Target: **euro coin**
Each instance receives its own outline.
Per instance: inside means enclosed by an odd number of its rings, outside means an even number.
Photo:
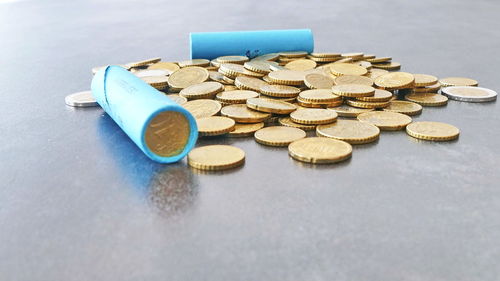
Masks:
[[[310,138],[305,138],[293,142],[288,146],[289,154],[293,159],[304,162],[315,164],[324,164],[340,162],[351,157],[352,153],[352,147],[349,143],[335,139],[320,137],[314,137]]]
[[[227,117],[217,116],[212,116],[208,117],[200,118],[196,120],[199,134],[201,136],[211,136],[222,135],[234,130],[235,122],[233,119]]]
[[[441,84],[438,82],[434,84],[429,86],[421,87],[415,87],[414,90],[415,93],[434,93],[438,92],[441,87]]]
[[[188,100],[184,97],[180,96],[177,94],[168,94],[170,95],[165,95],[169,98],[175,102],[181,105],[186,103],[187,101]]]
[[[264,60],[253,60],[244,63],[244,68],[245,68],[251,71],[266,74],[272,71],[270,67],[273,65],[277,65],[277,63]]]
[[[197,169],[206,170],[213,170],[211,171],[230,169],[244,164],[245,155],[244,151],[239,148],[233,146],[225,145],[209,145],[195,148],[189,152],[187,159],[188,164],[192,167]]]
[[[398,62],[389,62],[385,63],[372,63],[372,65],[374,68],[378,68],[388,70],[398,70],[401,68],[401,64]]]
[[[297,123],[292,121],[290,117],[282,117],[278,119],[279,124],[283,126],[297,128],[301,129],[305,131],[310,131],[315,130],[316,126],[317,125],[309,125]]]
[[[354,118],[357,117],[359,114],[372,111],[375,109],[371,108],[366,109],[364,108],[360,108],[352,107],[348,105],[339,105],[341,106],[331,107],[326,108],[329,110],[333,110],[339,115],[337,116]]]
[[[304,109],[300,108],[302,109],[298,109],[290,114],[290,117],[292,121],[297,123],[309,125],[315,125],[331,123],[336,121],[337,117],[337,112],[325,109],[316,109],[312,108]]]
[[[305,74],[303,71],[289,70],[278,70],[269,73],[268,78],[273,82],[277,84],[290,85],[299,85],[303,84],[305,76]]]
[[[271,113],[282,114],[287,114],[291,112],[296,110],[296,106],[292,104],[287,102],[269,99],[259,98],[250,98],[246,100],[246,105],[250,108],[258,111]]]
[[[353,107],[369,109],[384,108],[388,106],[389,105],[389,101],[375,102],[370,102],[355,100],[348,100],[345,102],[349,105]]]
[[[335,122],[330,124],[318,125],[316,129],[317,136],[327,137],[345,141],[351,144],[363,144],[375,141],[379,138],[380,132],[379,128],[371,124],[362,122],[355,120],[338,120]]]
[[[336,95],[346,97],[358,97],[373,96],[375,92],[375,88],[374,88],[370,86],[358,84],[343,84],[341,85],[334,85],[332,88],[332,92]]]
[[[370,78],[365,76],[353,75],[344,75],[335,78],[334,83],[335,85],[350,84],[359,84],[363,85],[372,86],[374,81]]]
[[[182,105],[182,106],[192,114],[194,118],[198,119],[200,118],[207,117],[215,115],[220,111],[222,106],[219,102],[209,99],[199,99],[197,100],[189,101],[186,103]]]
[[[177,64],[170,62],[159,62],[149,65],[147,69],[153,70],[155,69],[159,69],[167,71],[169,75],[180,68]]]
[[[417,115],[421,113],[422,111],[422,106],[416,103],[408,101],[404,101],[394,100],[395,101],[390,101],[388,106],[382,109],[385,111],[395,112],[405,114],[411,116]]]
[[[200,99],[211,98],[220,92],[224,91],[224,87],[220,82],[209,81],[191,85],[183,89],[179,93],[179,95],[184,97],[188,99]]]
[[[356,99],[360,101],[375,102],[382,102],[389,101],[393,96],[394,95],[390,92],[386,90],[379,89],[375,89],[375,92],[373,96],[361,97],[356,97]]]
[[[332,93],[333,92],[329,89],[315,89],[311,90],[307,90],[303,91],[299,94],[299,96],[302,100],[306,102],[329,103],[341,100],[341,97]]]
[[[257,92],[248,90],[234,90],[232,91],[225,91],[221,92],[216,95],[217,100],[221,102],[234,104],[241,103],[246,103],[247,99],[252,98],[258,97],[259,95]]]
[[[282,85],[273,85],[267,84],[269,85],[263,85],[260,89],[260,93],[261,93],[268,96],[277,97],[295,97],[299,95],[300,91],[300,89],[292,86]]]
[[[192,60],[187,60],[179,62],[178,64],[181,68],[185,67],[194,66],[198,66],[203,67],[208,66],[210,65],[210,61],[206,59],[190,59]]]
[[[471,102],[487,102],[496,100],[497,96],[497,92],[490,89],[480,87],[464,86],[450,86],[441,89],[442,94],[446,96],[451,99],[460,101]]]
[[[256,131],[254,135],[255,139],[258,143],[270,146],[287,146],[292,142],[306,137],[306,134],[304,130],[297,128],[281,126],[272,126],[268,127]]]
[[[404,72],[393,72],[391,73],[383,74],[375,79],[375,85],[379,88],[389,90],[401,89],[405,88],[409,88],[413,87],[415,78],[412,74]]]
[[[460,130],[452,125],[444,123],[438,122],[420,121],[422,122],[415,122],[407,126],[406,129],[407,134],[415,138],[419,139],[435,141],[446,141],[453,140],[459,137]]]
[[[236,104],[232,105],[224,106],[221,110],[221,115],[232,118],[234,120],[239,123],[257,123],[262,122],[271,117],[271,114],[253,110],[247,107],[246,104]]]
[[[336,76],[349,75],[364,75],[368,72],[366,68],[357,65],[346,63],[335,63],[330,66],[330,70],[332,74]]]
[[[410,93],[405,96],[405,99],[409,101],[417,103],[423,106],[442,106],[447,104],[448,100],[449,99],[445,96],[440,94],[432,93]]]
[[[222,56],[215,59],[220,63],[230,63],[243,64],[248,61],[249,61],[249,58],[245,56]]]
[[[185,67],[175,71],[168,77],[168,84],[171,88],[171,89],[179,91],[189,86],[196,84],[201,83],[205,81],[209,78],[209,74],[207,70],[201,67]]]
[[[71,94],[65,97],[65,101],[66,105],[74,107],[91,107],[99,105],[93,96],[91,91],[81,91],[83,92],[79,92]]]
[[[149,59],[133,62],[126,64],[129,68],[136,67],[146,66],[147,65],[159,62],[162,59],[160,58],[152,58],[150,59]]]
[[[244,137],[251,136],[258,130],[264,127],[264,122],[261,122],[257,123],[252,123],[248,124],[236,123],[234,127],[234,130],[228,133],[229,138],[230,137]]]
[[[407,115],[399,113],[394,112],[382,111],[373,111],[369,112],[363,113],[357,116],[357,119],[362,122],[366,122],[376,126],[382,130],[390,130],[390,131],[403,129],[412,122],[412,118]]]
[[[302,71],[313,69],[315,68],[317,64],[315,61],[307,59],[297,59],[299,60],[295,60],[288,63],[284,66],[286,69]]]
[[[430,86],[435,84],[438,82],[438,78],[434,76],[425,74],[413,74],[415,81],[414,80],[415,87],[421,87]]]
[[[458,86],[478,86],[478,82],[476,80],[468,78],[460,77],[446,77],[448,78],[443,78],[439,79],[439,83],[443,86],[441,87]]]
[[[243,90],[250,90],[254,91],[259,92],[261,87],[263,87],[269,85],[269,84],[264,81],[257,78],[245,76],[239,76],[235,78],[234,82],[236,87]]]
[[[327,76],[323,74],[315,73],[309,73],[311,74],[306,74],[304,78],[304,82],[307,87],[311,89],[330,89],[334,84],[334,82],[332,78]]]

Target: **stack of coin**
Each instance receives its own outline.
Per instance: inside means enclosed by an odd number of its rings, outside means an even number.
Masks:
[[[223,56],[212,60],[196,59],[174,62],[162,62],[159,57],[122,65],[127,69],[190,111],[197,120],[201,137],[242,137],[255,135],[255,141],[262,145],[288,146],[290,156],[296,160],[314,163],[332,163],[348,159],[352,153],[351,144],[361,144],[376,141],[380,135],[380,130],[401,130],[407,128],[407,134],[415,138],[440,141],[456,139],[460,131],[453,126],[437,122],[412,122],[411,116],[422,113],[422,106],[441,106],[447,104],[448,98],[466,101],[488,101],[496,99],[496,92],[483,88],[479,88],[476,80],[458,77],[439,78],[426,74],[414,74],[396,71],[402,66],[390,57],[380,57],[360,52],[351,53],[287,51],[278,53],[266,54],[254,58],[238,55]],[[197,169],[217,170],[235,167],[244,163],[245,153],[233,146],[204,146],[193,150],[188,159],[189,164]],[[86,103],[67,102],[73,106],[92,106],[96,101],[90,100]],[[317,137],[307,137],[306,131],[316,131]],[[96,72],[104,67],[96,67],[91,72]],[[438,93],[443,85],[444,96]]]

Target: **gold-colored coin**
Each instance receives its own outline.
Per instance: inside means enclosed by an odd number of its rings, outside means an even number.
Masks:
[[[252,109],[263,112],[279,114],[287,114],[296,110],[296,106],[290,103],[282,101],[272,99],[256,98],[249,98],[246,102],[247,106]]]
[[[331,123],[336,121],[337,117],[337,112],[325,109],[305,108],[300,108],[290,114],[290,117],[292,121],[297,123],[309,125],[311,124],[315,125]]]
[[[141,79],[153,87],[157,89],[162,89],[168,86],[168,77],[166,76],[147,76],[143,77],[140,77],[140,80]]]
[[[268,74],[268,78],[273,82],[277,84],[290,85],[300,85],[304,83],[305,74],[303,71],[289,70],[278,70],[272,72]]]
[[[394,112],[382,111],[374,111],[370,112],[363,113],[357,116],[357,119],[362,122],[366,122],[376,126],[382,130],[399,130],[403,129],[412,122],[412,118],[407,115],[399,113]]]
[[[248,61],[249,61],[249,58],[245,56],[222,56],[215,59],[220,63],[230,63],[243,64]]]
[[[307,58],[316,62],[334,62],[339,60],[343,58],[341,57],[318,57],[310,55],[308,55]]]
[[[371,78],[373,80],[382,75],[385,74],[389,73],[389,71],[381,69],[373,69],[373,67],[367,75],[367,77]]]
[[[280,125],[288,127],[298,128],[303,130],[306,131],[310,131],[315,130],[316,126],[317,125],[309,125],[297,123],[292,121],[290,117],[280,117],[278,121]]]
[[[344,100],[340,99],[335,101],[329,102],[314,102],[306,101],[302,99],[299,97],[297,97],[297,104],[302,107],[309,108],[321,108],[334,107],[342,104]]]
[[[359,52],[353,52],[349,53],[343,53],[342,52],[341,57],[346,58],[350,58],[356,60],[357,60],[361,59],[364,55],[363,53]]]
[[[234,137],[244,137],[251,136],[258,130],[264,127],[265,123],[263,122],[259,122],[261,123],[256,123],[244,124],[236,123],[233,131],[229,132],[227,136]]]
[[[379,89],[375,89],[375,92],[373,96],[365,97],[356,97],[356,99],[360,101],[373,102],[383,102],[391,100],[391,99],[393,96],[394,95],[390,92],[386,90]]]
[[[434,76],[425,74],[413,74],[415,81],[414,80],[415,87],[421,87],[430,86],[435,84],[438,82],[438,78]]]
[[[184,97],[188,99],[198,99],[211,98],[220,92],[224,91],[224,86],[218,82],[211,81],[209,82],[204,82],[196,84],[191,85],[183,89],[179,93],[179,95]]]
[[[144,66],[155,63],[159,62],[162,59],[160,58],[150,58],[152,59],[140,60],[142,61],[132,62],[125,65],[129,68],[129,69],[133,67],[139,67]]]
[[[206,170],[213,170],[211,171],[230,169],[244,164],[245,156],[245,152],[239,148],[227,145],[211,145],[194,148],[188,155],[187,161],[190,166],[197,169]]]
[[[269,96],[263,95],[261,95],[260,98],[274,100],[281,101],[285,102],[292,103],[295,101],[295,97],[284,97],[282,98]]]
[[[258,92],[260,92],[260,88],[269,84],[264,81],[260,79],[246,76],[239,76],[235,78],[235,86],[243,90],[250,90]]]
[[[354,60],[351,58],[343,58],[337,61],[333,62],[334,64],[343,63],[352,63]]]
[[[389,62],[385,63],[372,63],[372,65],[374,68],[378,68],[388,70],[397,70],[401,68],[401,64],[398,62]]]
[[[224,88],[225,91],[239,90],[236,86],[232,85],[225,85]]]
[[[224,80],[224,75],[220,73],[217,71],[209,71],[209,76],[210,80],[223,84],[227,85],[229,83]]]
[[[218,102],[213,100],[207,99],[199,99],[197,100],[189,101],[186,103],[182,105],[182,106],[192,114],[194,118],[198,119],[200,118],[207,117],[215,115],[220,112],[222,105]]]
[[[235,122],[233,119],[227,117],[217,116],[212,116],[208,117],[200,118],[196,120],[198,128],[199,136],[211,136],[222,135],[234,130]]]
[[[309,163],[317,164],[336,163],[350,158],[352,154],[352,147],[349,143],[335,139],[320,137],[313,137],[311,138],[305,138],[291,143],[288,148],[290,156],[296,160]]]
[[[415,138],[419,139],[435,141],[447,141],[457,139],[459,136],[460,132],[458,128],[452,125],[444,123],[438,122],[423,121],[419,122],[415,122],[407,126],[406,129],[407,134]]]
[[[365,76],[353,75],[344,75],[335,78],[334,83],[335,85],[352,84],[359,84],[363,85],[372,86],[374,81],[370,78]]]
[[[169,75],[180,68],[176,63],[170,62],[159,62],[149,65],[147,69],[151,69],[151,70],[155,69],[159,69],[166,70],[167,71]]]
[[[317,64],[315,61],[307,59],[297,59],[299,60],[295,60],[288,63],[284,66],[286,69],[302,71],[313,69],[315,68]]]
[[[473,79],[460,77],[449,77],[445,78],[439,79],[439,81],[442,86],[442,87],[455,86],[478,86],[478,81],[477,81]]]
[[[224,63],[220,65],[219,72],[232,79],[234,79],[238,76],[242,75],[254,77],[263,77],[265,74],[252,71],[248,70],[244,66],[240,64],[228,63]]]
[[[258,97],[259,95],[257,92],[248,90],[235,90],[231,91],[225,91],[221,92],[216,95],[217,100],[221,101],[221,102],[233,104],[242,103],[246,103],[247,99],[252,98]]]
[[[339,53],[335,53],[319,52],[314,52],[309,55],[320,58],[332,58],[341,57],[341,54]]]
[[[226,76],[223,76],[223,80],[227,83],[225,84],[232,85],[235,83],[235,80]]]
[[[170,95],[165,95],[169,98],[175,102],[181,105],[187,103],[187,99],[184,97],[180,96],[177,94],[168,94]]]
[[[260,89],[260,93],[261,93],[268,96],[277,97],[295,97],[299,95],[300,91],[300,89],[292,86],[282,85],[272,85],[268,84],[263,86]]]
[[[226,116],[231,118],[237,122],[242,123],[257,123],[262,122],[269,118],[271,114],[253,110],[247,107],[246,104],[235,104],[233,105],[224,106],[221,110],[221,115]]]
[[[265,60],[255,60],[254,58],[254,60],[247,62],[244,63],[244,68],[245,68],[251,71],[260,73],[267,74],[272,71],[271,70],[271,65],[278,65],[276,64],[278,63]]]
[[[163,111],[165,112],[158,113],[149,123],[145,131],[145,135],[144,136],[147,147],[155,154],[165,157],[171,157],[180,154],[184,149],[189,139],[190,131],[189,121],[182,113],[174,111]]]
[[[255,140],[259,143],[270,146],[287,146],[292,142],[306,137],[306,134],[304,130],[292,127],[280,126],[272,126],[270,127],[263,128],[255,132]]]
[[[198,66],[203,67],[208,66],[210,65],[210,61],[206,59],[193,59],[191,60],[187,60],[179,62],[178,61],[178,65],[182,68],[185,67],[194,66]]]
[[[370,62],[364,61],[358,61],[353,63],[355,64],[365,68],[369,71],[372,69],[372,64]]]
[[[302,91],[299,95],[299,96],[304,102],[329,103],[341,100],[342,99],[340,96],[333,94],[331,90],[329,89],[314,89],[312,90],[308,90]]]
[[[286,52],[281,52],[278,54],[282,57],[289,58],[296,58],[305,57],[308,53],[304,51],[288,51]]]
[[[307,87],[311,89],[330,89],[333,85],[334,83],[332,78],[323,74],[319,73],[308,73],[310,74],[306,74],[304,78],[304,82]]]
[[[347,100],[346,103],[351,106],[361,108],[369,109],[384,108],[388,106],[389,105],[389,101],[377,102],[371,102],[355,100]]]
[[[319,136],[332,138],[340,140],[345,141],[351,144],[363,144],[367,143],[372,142],[378,139],[380,134],[380,129],[372,124],[362,122],[355,120],[337,120],[336,122],[329,124],[319,125],[316,129],[316,134]]]
[[[449,99],[445,96],[440,94],[432,93],[412,93],[405,96],[405,99],[409,101],[417,103],[423,106],[442,106],[447,104],[448,100]]]
[[[261,60],[270,61],[274,61],[278,60],[279,56],[279,54],[277,53],[268,53],[270,54],[266,54],[255,57],[253,60]]]
[[[374,59],[376,56],[373,54],[364,54],[363,57],[364,60],[370,59]]]
[[[341,85],[334,85],[332,88],[333,93],[339,96],[350,97],[356,97],[373,96],[375,92],[375,88],[374,88],[370,86],[358,84],[343,84]]]
[[[207,80],[209,76],[209,74],[207,70],[201,67],[198,67],[188,67],[182,68],[173,72],[168,78],[168,83],[172,90],[179,91],[189,86],[196,84],[201,83]]]
[[[414,92],[417,93],[435,93],[439,91],[441,87],[441,84],[438,82],[430,86],[420,87],[418,87],[414,88]]]
[[[390,61],[393,59],[390,57],[377,57],[373,58],[368,58],[365,60],[371,63],[385,63]]]
[[[422,111],[422,106],[416,103],[408,101],[404,101],[395,100],[391,101],[390,101],[388,106],[383,109],[384,111],[395,112],[405,114],[411,116],[417,115],[421,113]]]
[[[346,63],[335,63],[330,66],[330,70],[332,74],[336,76],[349,75],[364,75],[368,72],[366,68],[357,65]]]
[[[415,78],[412,74],[404,72],[391,72],[393,73],[388,73],[380,76],[375,79],[375,85],[379,88],[388,90],[392,90],[405,88],[409,88],[413,87]]]
[[[337,116],[346,117],[351,117],[356,118],[359,114],[372,111],[375,109],[371,108],[367,109],[363,108],[357,108],[346,105],[339,105],[341,106],[333,107],[329,107],[326,109],[333,110],[339,115]]]

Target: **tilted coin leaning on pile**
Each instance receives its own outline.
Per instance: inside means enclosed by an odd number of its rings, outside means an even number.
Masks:
[[[352,144],[358,145],[373,142],[379,138],[381,130],[405,130],[413,138],[435,141],[448,141],[458,138],[459,130],[455,126],[434,121],[412,122],[411,116],[421,114],[426,106],[445,106],[449,99],[473,102],[490,101],[496,99],[496,91],[478,87],[478,82],[470,78],[452,77],[439,79],[433,75],[399,72],[401,65],[390,58],[361,53],[311,53],[297,51],[267,54],[251,59],[245,56],[223,56],[213,60],[195,59],[178,62],[163,62],[157,58],[121,65],[187,109],[197,120],[200,137],[224,136],[229,137],[254,137],[259,144],[271,146],[288,146],[289,155],[296,160],[311,163],[334,163],[348,159],[352,153]],[[224,145],[211,145],[194,148],[188,155],[188,164],[196,169],[219,170],[231,168],[244,164],[245,153],[240,148]],[[306,131],[315,131],[316,137],[307,136]],[[96,72],[101,68],[94,68],[92,72]]]

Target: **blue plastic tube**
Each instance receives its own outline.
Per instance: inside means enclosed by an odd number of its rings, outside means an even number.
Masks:
[[[99,104],[141,150],[152,160],[162,163],[171,163],[180,160],[192,149],[196,142],[198,134],[196,122],[193,116],[184,108],[142,80],[120,66],[109,66],[96,73],[92,81],[91,88],[93,95]],[[168,112],[178,112],[171,115],[177,117],[169,120],[180,120],[179,124],[152,123],[158,115],[168,113]],[[151,143],[146,141],[146,132],[152,128],[152,124],[156,126],[154,130],[155,143],[158,147],[150,147]],[[163,155],[161,151],[168,151],[168,146],[166,150],[158,149],[159,146],[164,147],[169,145],[173,148],[173,144],[180,148]],[[182,132],[186,137],[172,143],[170,136],[177,136],[177,130]]]
[[[190,33],[190,42],[191,58],[194,59],[200,58],[211,59],[226,55],[245,55],[251,58],[268,53],[273,53],[283,51],[301,51],[312,52],[314,48],[313,32],[309,29],[295,29],[293,30],[277,30],[255,31],[217,32]]]

